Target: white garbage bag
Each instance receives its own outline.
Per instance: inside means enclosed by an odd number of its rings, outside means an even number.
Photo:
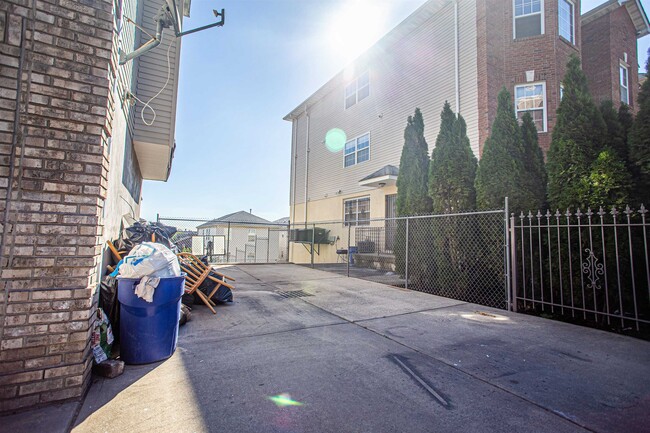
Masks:
[[[135,246],[123,260],[119,268],[119,276],[125,278],[160,277],[176,277],[181,275],[180,265],[176,256],[169,248],[162,244],[149,242],[146,242]]]

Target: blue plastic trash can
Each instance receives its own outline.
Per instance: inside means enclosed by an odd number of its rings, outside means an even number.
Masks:
[[[180,314],[181,297],[184,291],[184,276],[176,277],[161,278],[159,284],[156,289],[151,303],[137,297],[133,291],[141,279],[118,278],[118,297],[120,304],[120,357],[126,364],[144,364],[160,361],[170,357],[174,353],[177,342]]]
[[[350,265],[354,265],[354,254],[357,254],[358,252],[358,247],[356,246],[349,246],[348,250],[349,256],[349,263]]]

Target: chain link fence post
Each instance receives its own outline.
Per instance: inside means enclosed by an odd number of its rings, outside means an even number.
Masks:
[[[405,246],[405,288],[408,289],[408,284],[409,278],[408,274],[409,268],[409,219],[407,216],[406,221],[406,225]]]
[[[312,225],[311,245],[311,267],[314,268],[314,257],[315,237],[315,224]]]
[[[348,224],[348,230],[347,249],[348,253],[346,256],[347,261],[346,259],[347,265],[346,263],[347,271],[347,277],[351,276],[350,275],[350,263],[351,253],[350,249],[351,233],[351,224]]]
[[[505,197],[504,210],[504,233],[505,241],[504,258],[506,266],[505,279],[507,307],[507,311],[511,311],[512,307],[511,290],[511,271],[510,248],[509,221],[509,204],[508,197]]]
[[[228,222],[227,230],[226,245],[227,243],[226,250],[226,262],[229,263],[230,263],[230,231],[231,227],[230,226],[230,222]],[[236,262],[236,257],[235,260]]]

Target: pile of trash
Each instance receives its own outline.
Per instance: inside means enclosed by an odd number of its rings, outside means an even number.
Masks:
[[[157,223],[150,223],[142,220],[133,222],[131,226],[123,230],[122,236],[117,240],[107,242],[110,256],[107,268],[109,273],[103,277],[100,287],[99,306],[93,330],[91,346],[96,364],[94,369],[96,373],[108,377],[114,377],[122,373],[124,363],[116,359],[120,352],[113,349],[120,341],[120,301],[118,297],[118,279],[134,279],[134,292],[128,292],[151,304],[161,279],[184,276],[178,257],[179,250],[170,238],[177,232],[176,228]],[[211,299],[213,305],[219,302],[232,302],[232,290],[208,278],[197,288],[206,297],[219,285]],[[186,292],[182,296],[181,301],[179,325],[183,325],[190,320],[193,305],[203,302],[195,292],[190,294]],[[217,273],[211,272],[210,275],[218,278]],[[209,267],[207,260],[203,260],[204,264]]]

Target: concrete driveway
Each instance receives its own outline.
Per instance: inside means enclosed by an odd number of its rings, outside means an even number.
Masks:
[[[218,307],[215,317],[204,307],[196,306],[192,321],[181,329],[177,352],[166,362],[143,366],[130,366],[119,379],[95,381],[77,417],[75,432],[336,432],[639,432],[650,426],[650,346],[649,342],[534,317],[516,314],[293,265],[250,265],[223,269],[238,280],[234,304]],[[284,298],[280,293],[300,290],[311,296]]]

